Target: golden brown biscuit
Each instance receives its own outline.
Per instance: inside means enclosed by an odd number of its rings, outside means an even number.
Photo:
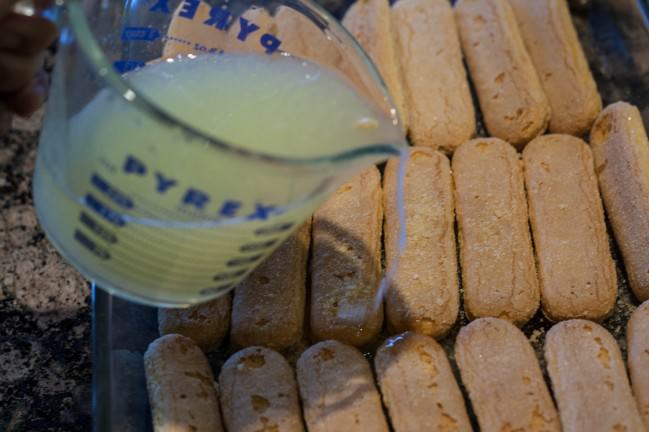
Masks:
[[[649,430],[649,301],[645,301],[632,315],[628,323],[626,335],[627,339],[628,353],[628,363],[632,387],[639,410],[644,422],[646,430]]]
[[[158,327],[160,335],[176,333],[192,339],[204,352],[216,351],[227,333],[230,321],[231,307],[231,297],[229,293],[215,299],[184,309],[168,309],[162,308],[158,310]]]
[[[359,350],[336,341],[324,341],[312,346],[303,353],[297,363],[297,377],[307,429],[311,432],[343,431],[348,432],[387,432],[388,428],[383,412],[379,394],[376,389],[370,366]]]
[[[528,215],[521,161],[515,149],[507,143],[496,138],[470,140],[458,148],[453,156],[452,167],[454,178],[465,312],[471,317],[496,317],[506,319],[519,326],[523,325],[534,315],[539,305],[540,295],[528,222]]]
[[[399,53],[396,42],[396,35],[392,22],[391,12],[388,0],[356,0],[347,10],[342,22],[347,29],[358,41],[377,67],[393,99],[399,114],[404,131],[409,128],[409,119],[408,106],[405,95]]]
[[[295,345],[302,340],[306,292],[306,269],[311,233],[311,221],[309,221],[272,253],[270,257],[250,274],[243,282],[236,287],[233,301],[230,337],[233,344],[237,346],[246,346],[259,345],[275,349],[284,349]]]
[[[410,332],[389,338],[377,351],[374,362],[377,375],[377,380],[395,432],[446,431],[472,431],[471,425],[467,413],[463,397],[443,348],[433,338]]]
[[[630,285],[636,297],[642,301],[649,299],[649,143],[640,113],[636,107],[623,102],[618,102],[607,107],[596,120],[591,133],[591,145],[603,200],[618,244],[622,253]]]
[[[280,6],[276,11],[274,17],[274,21],[277,28],[277,36],[282,42],[282,49],[294,56],[311,60],[318,64],[335,68],[340,64],[342,60],[340,51],[337,47],[336,43],[329,39],[327,34],[303,14],[288,6]]]
[[[455,323],[459,308],[459,291],[454,226],[454,205],[451,173],[448,159],[444,155],[429,148],[413,147],[407,162],[405,184],[405,205],[407,232],[406,246],[398,262],[397,272],[386,294],[385,305],[389,331],[395,333],[412,330],[435,337],[443,335]],[[397,203],[398,159],[391,159],[385,168],[384,192],[386,268],[394,266],[399,253],[399,209]]]
[[[568,135],[547,135],[536,139],[527,146],[523,155],[530,216],[539,273],[543,311],[552,321],[574,318],[601,320],[611,312],[616,299],[617,287],[615,268],[611,257],[601,201],[599,194],[591,150],[582,140]]]
[[[188,338],[175,334],[161,336],[150,344],[144,355],[144,361],[149,399],[151,406],[154,432],[219,432],[224,430],[221,423],[216,387],[210,367],[206,358],[199,348]]]
[[[266,47],[260,43],[260,36],[266,33],[273,35],[277,34],[277,27],[273,18],[265,8],[259,7],[253,5],[238,17],[233,19],[230,27],[227,33],[227,43],[225,51],[230,52],[256,53],[261,54],[266,53]]]
[[[452,8],[447,0],[399,0],[392,8],[392,14],[402,66],[404,87],[408,104],[410,138],[414,145],[432,147],[449,153],[474,135],[476,126],[475,121],[475,114],[463,61],[460,43]]]
[[[619,348],[614,338],[602,327],[590,321],[582,320],[569,320],[555,325],[547,332],[545,344],[545,356],[550,377],[560,413],[562,426],[565,431],[583,432],[602,431],[643,431],[643,424],[633,397]]]
[[[286,360],[277,352],[261,347],[249,347],[231,356],[222,367],[219,379],[221,393],[220,398],[224,424],[229,432],[283,431],[290,432],[300,432],[304,430],[298,396],[298,392],[293,370]]]
[[[463,382],[467,389],[481,429],[487,431],[561,431],[560,421],[533,349],[527,338],[518,328],[506,321],[495,318],[481,318],[462,328],[456,339],[455,348],[455,355]]]
[[[470,74],[477,92],[486,127],[490,135],[503,139],[521,149],[530,140],[544,132],[550,119],[550,108],[537,73],[525,47],[513,12],[507,0],[459,0],[455,6],[455,14]]]
[[[602,108],[602,102],[572,22],[570,13],[566,0],[509,0],[516,17],[522,37],[540,79],[551,108],[551,116],[549,126],[549,132],[582,136],[587,133]]]
[[[200,1],[192,18],[186,17],[188,6],[183,1],[174,12],[168,28],[162,58],[174,57],[179,55],[196,54],[200,54],[216,50],[223,50],[226,46],[228,38],[225,30],[220,30],[213,26],[202,25],[210,18],[211,6],[203,1]]]
[[[362,346],[375,339],[382,327],[383,317],[382,299],[377,298],[381,274],[381,245],[382,195],[379,170],[373,166],[346,183],[315,212],[313,224],[313,245],[311,266],[310,325],[312,338],[316,340],[335,339],[356,346]]]

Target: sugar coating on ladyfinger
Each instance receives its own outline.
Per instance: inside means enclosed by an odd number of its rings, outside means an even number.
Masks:
[[[455,348],[455,357],[480,427],[484,431],[561,431],[560,421],[533,349],[527,338],[519,329],[509,322],[495,318],[481,318],[462,328],[456,339]]]
[[[231,295],[228,293],[218,298],[184,309],[170,309],[162,308],[158,310],[158,327],[160,335],[177,333],[191,339],[205,352],[211,352],[216,351],[227,334],[230,322],[231,308]]]
[[[228,359],[221,369],[219,380],[221,393],[220,398],[224,423],[228,431],[233,432],[275,431],[300,432],[304,431],[294,371],[282,355],[272,350],[260,347],[250,347],[236,353]]]
[[[602,102],[572,21],[566,0],[509,0],[516,17],[523,40],[533,62],[550,105],[551,113],[549,132],[560,133],[582,136],[588,132],[593,122],[602,108]]]
[[[153,428],[155,432],[180,432],[203,431],[223,432],[215,381],[206,357],[190,339],[176,334],[161,336],[150,344],[144,355],[144,362],[147,386],[152,413]]]
[[[467,142],[458,148],[453,156],[452,167],[454,181],[465,311],[471,318],[490,317],[504,318],[521,327],[533,316],[539,306],[540,294],[528,220],[528,213],[521,159],[515,149],[507,143],[497,138],[481,138]]]
[[[375,386],[371,368],[362,353],[355,348],[336,341],[324,341],[312,346],[303,353],[297,363],[296,371],[307,429],[311,432],[327,432],[334,431],[357,432],[388,432],[388,427],[384,416],[379,394]]]
[[[618,102],[604,109],[594,124],[591,134],[591,145],[603,200],[618,245],[621,250],[629,283],[636,297],[642,301],[649,299],[649,143],[641,115],[637,108],[624,102]]]
[[[284,349],[295,345],[301,341],[303,334],[306,292],[306,272],[308,253],[311,235],[311,221],[309,220],[292,235],[240,284],[236,287],[233,301],[230,339],[235,346],[246,346],[259,345],[275,349]]]
[[[474,135],[476,127],[475,114],[465,69],[463,63],[458,33],[452,9],[448,0],[400,0],[392,6],[392,14],[402,66],[404,87],[408,105],[410,136],[412,143],[417,146],[426,146],[452,153],[454,149]]]
[[[558,321],[573,318],[600,320],[604,318],[612,311],[617,296],[617,278],[610,251],[603,210],[597,183],[591,150],[581,139],[566,135],[547,135],[530,142],[523,152],[524,168],[531,224],[539,273],[543,311],[552,320]]]
[[[544,132],[550,119],[550,107],[533,64],[526,49],[513,12],[507,0],[459,0],[455,6],[455,14],[465,55],[472,80],[476,89],[487,130],[491,136],[500,138],[521,149],[530,140]]]
[[[389,332],[396,333],[411,330],[435,337],[441,336],[449,330],[455,322],[459,311],[459,289],[457,273],[457,258],[455,245],[453,192],[449,161],[443,154],[426,147],[411,147],[407,163],[404,192],[407,232],[406,248],[399,251],[399,236],[400,224],[397,200],[399,160],[394,158],[387,163],[384,178],[384,205],[385,219],[384,228],[386,255],[386,267],[391,269],[400,253],[396,275],[386,293],[385,306]]]
[[[649,430],[649,301],[645,301],[642,305],[635,310],[628,323],[626,332],[628,353],[628,364],[633,392],[646,429]]]
[[[316,340],[335,339],[356,346],[362,346],[374,340],[380,332],[383,321],[382,299],[377,297],[381,274],[381,226],[383,217],[382,194],[379,170],[373,166],[343,185],[315,212],[313,222],[313,242],[311,266],[310,321],[311,337]]]
[[[462,395],[444,350],[435,340],[427,336],[411,332],[407,332],[388,339],[377,351],[374,361],[378,383],[395,432],[442,431],[472,431],[471,425]]]
[[[342,21],[347,30],[353,35],[372,60],[377,67],[391,95],[398,110],[404,130],[409,128],[409,108],[405,94],[401,66],[399,58],[400,54],[396,41],[396,35],[392,21],[390,6],[388,0],[358,0],[348,8]]]
[[[555,325],[547,333],[545,343],[545,356],[555,398],[559,409],[563,430],[575,432],[610,431],[643,431],[643,424],[631,391],[624,364],[618,345],[610,333],[594,322],[583,320],[569,320]]]

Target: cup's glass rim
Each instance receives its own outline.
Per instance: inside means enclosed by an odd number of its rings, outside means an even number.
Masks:
[[[270,153],[252,150],[230,143],[205,133],[167,111],[141,93],[113,68],[95,38],[79,0],[57,0],[57,6],[67,9],[68,21],[80,48],[97,74],[118,94],[128,103],[160,122],[180,128],[191,136],[198,138],[218,150],[243,158],[275,165],[297,167],[313,167],[353,161],[360,158],[375,156],[398,156],[397,143],[374,143],[335,154],[306,158],[274,155]],[[353,36],[341,25],[334,24],[339,31],[339,35],[364,64],[372,80],[378,84],[387,103],[393,109],[395,105],[375,65]],[[323,8],[312,0],[283,0],[284,4],[308,8],[309,12],[319,19],[329,28],[337,20]],[[400,121],[395,107],[395,120]]]

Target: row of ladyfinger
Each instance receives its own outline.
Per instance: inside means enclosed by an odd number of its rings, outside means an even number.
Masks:
[[[172,424],[177,430],[220,431],[241,432],[261,430],[296,431],[310,431],[388,431],[388,422],[382,409],[380,391],[393,430],[397,432],[431,430],[472,431],[463,397],[444,350],[434,339],[417,333],[407,332],[389,339],[376,351],[374,362],[378,391],[369,364],[359,350],[332,340],[318,343],[304,351],[297,362],[297,383],[292,368],[282,355],[267,348],[249,347],[231,356],[221,368],[218,388],[206,358],[190,339],[175,334],[162,337],[151,344],[144,358],[155,431],[164,431]],[[558,411],[554,404],[531,344],[520,330],[506,321],[495,318],[479,319],[461,329],[455,342],[454,357],[481,431],[529,430],[589,432],[594,430],[643,431],[643,419],[649,428],[649,341],[646,337],[649,327],[649,303],[645,303],[634,313],[627,330],[632,392],[619,348],[611,335],[596,323],[584,320],[570,320],[555,325],[545,336],[545,358]]]
[[[593,128],[591,147],[576,137],[549,134],[535,139],[520,156],[506,142],[491,138],[471,140],[456,150],[451,164],[443,154],[424,148],[412,147],[405,183],[407,242],[395,279],[384,300],[389,333],[413,330],[436,337],[443,335],[457,320],[460,299],[454,223],[457,219],[465,312],[472,318],[501,317],[521,326],[532,317],[541,303],[544,313],[554,321],[573,318],[602,319],[612,311],[617,291],[616,275],[608,243],[597,178],[617,242],[622,252],[630,284],[639,300],[649,299],[649,146],[638,110],[621,102],[605,109]],[[160,333],[182,333],[195,339],[204,350],[216,349],[230,327],[231,342],[238,346],[262,345],[280,349],[295,345],[303,338],[304,318],[308,312],[312,340],[336,339],[359,347],[375,339],[383,327],[383,309],[375,307],[381,269],[381,236],[383,216],[387,268],[396,257],[399,225],[396,201],[396,160],[386,166],[383,192],[379,173],[374,167],[351,180],[314,214],[313,226],[306,224],[235,290],[231,319],[229,297],[185,310],[160,310]],[[306,308],[307,261],[311,239],[312,245],[309,304]]]

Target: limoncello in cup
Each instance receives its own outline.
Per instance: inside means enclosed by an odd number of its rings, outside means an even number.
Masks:
[[[149,59],[116,58],[134,50],[122,43],[116,55],[107,35],[92,34],[84,19],[90,14],[73,1],[65,12],[74,33],[64,26],[48,112],[39,148],[34,183],[35,204],[42,227],[60,252],[82,273],[110,291],[132,299],[157,305],[180,306],[206,300],[229,291],[296,229],[334,189],[365,166],[399,153],[404,134],[393,116],[336,69],[285,51],[268,52],[233,50],[161,59],[157,44]],[[371,65],[343,31],[336,26],[342,53],[359,58],[353,77],[369,76],[380,91],[385,92]],[[150,30],[146,30],[138,44],[158,42],[165,28]],[[115,30],[123,43],[125,29]],[[125,61],[138,66],[125,71]],[[322,14],[314,6],[308,6],[313,14]]]

